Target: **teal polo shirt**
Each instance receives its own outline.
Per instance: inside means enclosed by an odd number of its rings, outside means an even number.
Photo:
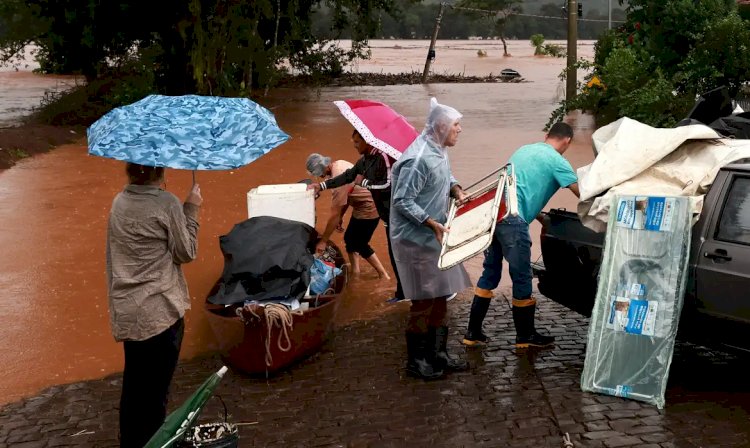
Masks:
[[[517,190],[519,214],[528,224],[532,222],[559,188],[565,188],[577,182],[577,177],[570,163],[549,144],[541,142],[522,146],[514,153],[508,161],[514,165],[517,181]]]

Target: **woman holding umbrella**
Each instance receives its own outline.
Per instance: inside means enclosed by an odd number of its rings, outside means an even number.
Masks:
[[[125,447],[143,447],[164,421],[168,389],[177,362],[184,330],[183,317],[191,302],[181,265],[195,259],[197,247],[198,214],[202,201],[200,189],[195,182],[183,205],[173,194],[160,189],[164,176],[164,167],[189,170],[229,170],[245,166],[287,141],[289,136],[279,128],[272,113],[250,99],[192,95],[176,96],[150,95],[134,103],[114,109],[95,122],[87,131],[89,154],[128,162],[126,170],[130,183],[113,201],[107,236],[107,281],[112,329],[115,339],[124,343],[125,365],[120,412],[121,445]]]
[[[390,199],[391,195],[390,176],[390,169],[393,159],[365,142],[359,132],[355,130],[352,135],[352,140],[358,152],[362,154],[352,168],[348,169],[341,174],[325,181],[309,185],[307,189],[313,189],[317,195],[322,190],[341,187],[356,181],[371,192],[379,217],[385,223],[390,258],[396,279],[397,286],[395,298],[401,301],[405,298],[394,259],[388,229],[388,225],[390,214]],[[361,153],[359,147],[363,147],[363,151]]]
[[[159,188],[164,180],[164,168],[128,163],[126,167],[129,184],[115,197],[110,214],[107,235],[106,266],[112,331],[116,340],[124,344],[125,362],[120,408],[120,438],[122,447],[143,447],[165,420],[168,390],[178,359],[184,331],[183,313],[190,308],[190,298],[181,265],[195,259],[197,248],[198,214],[202,201],[199,185],[194,184],[183,205],[173,194]]]
[[[391,181],[390,177],[391,167],[409,145],[414,141],[418,134],[405,118],[383,103],[369,100],[348,100],[334,102],[342,114],[355,128],[352,139],[356,147],[362,146],[365,150],[362,156],[353,167],[342,174],[324,182],[310,184],[307,189],[314,189],[316,194],[327,188],[336,188],[354,182],[370,190],[379,215],[385,224],[390,259],[396,279],[396,288],[395,297],[387,301],[399,301],[405,298],[392,248],[389,229],[391,194]]]

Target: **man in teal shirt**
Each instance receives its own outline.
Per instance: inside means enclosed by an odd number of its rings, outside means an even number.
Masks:
[[[540,219],[540,212],[558,188],[569,188],[575,195],[579,196],[576,174],[568,161],[562,156],[569,146],[573,137],[573,129],[568,125],[559,121],[551,127],[543,142],[522,146],[510,158],[517,180],[518,216],[510,216],[497,224],[491,245],[485,253],[482,276],[477,283],[467,330],[463,343],[469,346],[485,344],[489,339],[482,331],[482,323],[487,313],[493,294],[492,290],[498,286],[501,278],[503,257],[507,260],[513,287],[513,318],[516,329],[516,348],[541,347],[554,344],[554,337],[539,334],[535,329],[534,318],[536,301],[532,296],[531,242],[528,224],[534,219]]]

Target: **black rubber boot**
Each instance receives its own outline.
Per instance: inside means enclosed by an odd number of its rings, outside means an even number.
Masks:
[[[435,336],[435,348],[436,352],[435,356],[436,360],[435,364],[440,368],[450,371],[464,371],[469,369],[469,364],[464,360],[459,358],[455,358],[449,355],[447,351],[448,327],[446,326],[436,327],[431,329]]]
[[[440,378],[444,375],[444,371],[435,364],[434,353],[434,337],[431,339],[431,333],[423,334],[406,332],[408,359],[406,367],[407,372],[416,377],[427,380]]]
[[[491,300],[490,298],[485,298],[475,295],[472,303],[467,331],[462,342],[468,346],[472,346],[483,345],[487,343],[489,339],[482,331],[482,323],[488,311]]]
[[[516,341],[516,348],[539,347],[548,347],[554,344],[555,340],[554,337],[542,335],[536,332],[534,320],[535,316],[535,305],[521,307],[517,306],[512,306],[512,312],[517,334]]]

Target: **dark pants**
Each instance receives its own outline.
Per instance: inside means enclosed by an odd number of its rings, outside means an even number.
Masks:
[[[369,219],[360,219],[351,217],[344,236],[347,253],[351,253],[356,252],[362,257],[366,259],[370,258],[374,252],[369,243],[380,219],[379,218]]]
[[[413,300],[411,303],[408,323],[407,326],[407,332],[412,333],[427,333],[430,328],[437,328],[445,325],[447,318],[447,301],[445,297],[440,298]]]
[[[177,363],[184,331],[184,320],[181,318],[167,330],[144,341],[124,341],[125,363],[122,392],[120,404],[120,446],[124,448],[142,448],[162,424],[166,416],[168,391]]]
[[[401,300],[405,299],[397,267],[395,259],[393,253],[388,223],[389,222],[385,221],[385,226],[388,248],[389,255],[391,263],[395,277],[397,285],[395,296],[397,299]]]

